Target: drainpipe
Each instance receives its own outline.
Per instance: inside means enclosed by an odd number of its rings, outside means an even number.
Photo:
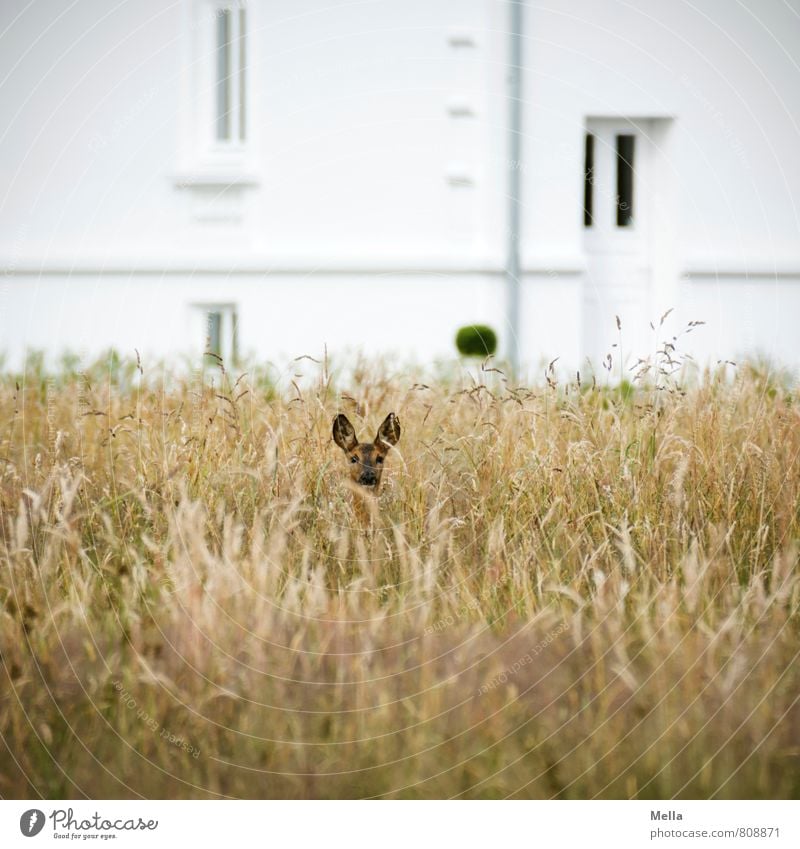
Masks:
[[[510,339],[508,351],[512,374],[518,377],[520,365],[520,323],[519,319],[520,307],[520,226],[522,101],[522,36],[524,0],[509,0],[510,24],[508,83],[508,237],[506,269],[507,293],[507,323]]]

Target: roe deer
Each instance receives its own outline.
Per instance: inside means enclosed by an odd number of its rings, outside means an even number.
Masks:
[[[374,443],[359,443],[354,428],[345,415],[339,414],[333,419],[333,440],[344,451],[347,458],[352,481],[377,493],[380,485],[384,461],[389,449],[399,441],[401,433],[399,420],[394,413],[389,413],[379,428]]]

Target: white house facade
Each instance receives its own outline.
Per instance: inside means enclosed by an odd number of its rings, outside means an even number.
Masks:
[[[692,320],[706,322],[680,344],[706,362],[761,354],[782,365],[800,367],[800,5],[782,0],[595,1],[524,2],[517,16],[507,0],[233,0],[54,1],[0,5],[0,348],[15,368],[31,349],[91,357],[108,348],[167,361],[213,349],[229,361],[238,356],[278,361],[354,351],[423,363],[453,356],[455,331],[464,324],[487,323],[499,333],[502,352],[531,374],[556,356],[565,369],[598,369],[609,351],[633,361]]]

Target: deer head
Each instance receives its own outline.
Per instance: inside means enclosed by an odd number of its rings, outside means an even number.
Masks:
[[[395,413],[389,413],[379,428],[373,443],[360,443],[356,436],[355,429],[345,415],[340,414],[335,417],[333,423],[333,439],[346,455],[351,478],[353,482],[377,492],[381,481],[385,458],[389,451],[399,440],[401,433],[399,421]]]

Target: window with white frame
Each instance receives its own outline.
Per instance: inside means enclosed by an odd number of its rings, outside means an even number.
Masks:
[[[219,175],[221,184],[231,185],[253,176],[255,169],[254,157],[255,125],[252,108],[253,80],[252,75],[254,10],[251,3],[239,0],[184,0],[187,9],[185,71],[182,77],[181,116],[181,145],[178,158],[178,185],[188,187],[209,185]]]
[[[238,359],[238,321],[236,304],[231,303],[202,303],[191,305],[193,334],[202,351],[204,362],[211,367],[223,364],[227,366],[235,365]]]

